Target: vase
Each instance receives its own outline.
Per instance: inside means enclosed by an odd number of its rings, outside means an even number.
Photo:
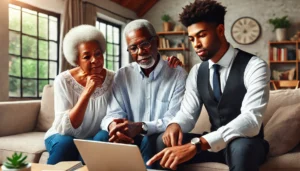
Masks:
[[[281,41],[286,40],[286,28],[277,28],[275,31],[276,35],[276,39],[277,41]]]
[[[31,171],[31,163],[28,163],[26,167],[21,168],[17,169],[12,169],[6,168],[3,164],[1,167],[2,171]]]
[[[163,22],[163,28],[164,32],[166,32],[171,31],[171,26],[172,26],[170,22]]]

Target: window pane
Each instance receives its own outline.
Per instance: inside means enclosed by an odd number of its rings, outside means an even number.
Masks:
[[[20,34],[16,32],[13,31],[9,31],[9,53],[11,54],[20,55]]]
[[[21,93],[20,95],[20,80],[19,78],[9,77],[9,96],[12,97],[20,97]]]
[[[49,15],[50,28],[49,33],[50,31],[50,40],[58,41],[57,40],[57,35],[58,31],[57,28],[58,30],[57,26],[58,28],[57,22],[57,18],[50,16]]]
[[[47,41],[39,40],[39,59],[48,59],[48,43]]]
[[[39,37],[46,39],[48,39],[48,16],[45,14],[39,13]]]
[[[34,38],[27,36],[22,36],[22,53],[23,57],[26,57],[37,58],[37,40]]]
[[[102,23],[100,23],[100,30],[103,34],[106,39],[106,25]]]
[[[37,62],[36,60],[28,59],[22,59],[22,71],[23,77],[30,78],[37,78]]]
[[[52,85],[53,85],[54,80],[49,80],[49,84]]]
[[[112,44],[113,40],[112,29],[112,26],[108,25],[107,26],[107,42],[111,42]]]
[[[42,97],[42,94],[44,86],[48,84],[48,80],[40,80],[39,83],[39,97]]]
[[[20,77],[21,76],[20,71],[21,67],[20,62],[20,57],[10,56],[9,67],[9,75],[16,76]]]
[[[107,60],[112,61],[113,61],[113,56],[109,55],[107,56]]]
[[[37,13],[31,10],[25,9],[23,7],[22,12],[23,10],[22,15],[22,29],[23,33],[26,33],[27,34],[36,36],[37,34]]]
[[[113,62],[111,61],[107,61],[107,69],[112,70],[113,70]]]
[[[22,82],[23,97],[36,97],[37,95],[37,81],[35,80],[24,79]]]
[[[48,61],[39,61],[39,78],[48,78]]]
[[[50,54],[49,59],[52,60],[57,60],[58,59],[57,52],[57,43],[53,42],[50,42],[50,47],[49,52]]]
[[[114,59],[114,61],[119,61],[119,56],[115,56]]]
[[[119,45],[114,45],[114,55],[119,55]]]
[[[17,6],[15,6],[13,7],[10,3],[9,6],[9,29],[16,30],[16,31],[20,31],[20,8],[16,9]]]
[[[114,43],[119,44],[119,29],[116,27],[114,27],[113,31],[114,33],[114,37],[113,35],[114,39]]]
[[[113,55],[113,44],[107,43],[107,54],[109,55]]]
[[[114,71],[117,71],[119,68],[119,64],[120,63],[116,62],[114,64]]]
[[[50,67],[49,74],[50,78],[55,78],[57,74],[57,63],[55,62],[50,62]]]

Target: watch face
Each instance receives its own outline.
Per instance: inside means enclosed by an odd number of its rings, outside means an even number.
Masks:
[[[196,137],[191,140],[191,144],[195,144],[193,145],[200,143],[200,138]]]
[[[237,43],[242,44],[244,45],[253,43],[259,38],[261,31],[260,25],[259,24],[255,19],[248,17],[244,17],[237,19],[234,23],[231,28],[231,33],[232,37]]]

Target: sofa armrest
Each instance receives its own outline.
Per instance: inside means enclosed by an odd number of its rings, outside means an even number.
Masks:
[[[28,132],[33,131],[36,125],[37,120],[40,109],[40,100],[35,100],[33,101],[24,101],[0,102],[0,123],[1,127],[0,132],[0,137],[3,136],[11,135]]]

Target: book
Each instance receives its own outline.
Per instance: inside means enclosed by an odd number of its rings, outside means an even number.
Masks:
[[[82,165],[81,161],[62,161],[64,162],[60,162],[55,165],[56,168],[60,170],[68,171],[72,171],[80,168],[84,166]]]

